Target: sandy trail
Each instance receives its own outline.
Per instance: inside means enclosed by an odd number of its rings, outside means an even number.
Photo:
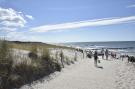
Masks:
[[[48,81],[47,82],[45,77],[42,82],[36,81],[38,82],[34,82],[31,86],[26,85],[21,88],[22,89],[135,89],[135,87],[133,84],[134,83],[135,85],[135,76],[131,74],[129,75],[132,75],[132,78],[128,78],[129,76],[126,75],[127,71],[125,71],[125,62],[124,62],[117,60],[110,61],[102,60],[100,64],[98,65],[103,67],[103,69],[94,67],[93,59],[83,59],[85,60],[81,60],[72,65],[68,66],[61,71],[63,72],[57,73],[59,72],[54,73],[53,76],[54,78]],[[128,83],[127,82],[132,80],[133,81],[132,84]],[[132,72],[132,69],[129,71]],[[128,81],[126,80],[128,79]],[[131,88],[130,86],[131,84]]]

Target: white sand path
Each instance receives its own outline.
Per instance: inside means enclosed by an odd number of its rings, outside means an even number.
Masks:
[[[61,71],[63,72],[57,72],[52,75],[50,80],[48,81],[45,80],[48,78],[44,78],[42,82],[37,81],[32,84],[31,86],[27,85],[24,86],[20,89],[135,89],[135,74],[133,75],[132,72],[133,73],[132,69],[130,69],[130,66],[127,66],[124,62],[117,60],[110,61],[102,60],[100,64],[98,65],[103,66],[103,69],[94,67],[93,59],[84,59],[86,60],[81,60],[72,65],[68,66]],[[126,68],[126,65],[129,71],[129,68],[131,73],[128,74],[132,75],[132,76],[128,76],[126,73],[128,72]],[[131,78],[128,78],[129,77]]]

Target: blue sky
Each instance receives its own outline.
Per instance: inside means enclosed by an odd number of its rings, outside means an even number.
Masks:
[[[91,41],[131,41],[131,40],[135,41],[135,0],[81,0],[0,0],[0,36],[7,36],[8,39],[13,40],[35,41],[50,42],[79,42],[84,41],[82,42]]]

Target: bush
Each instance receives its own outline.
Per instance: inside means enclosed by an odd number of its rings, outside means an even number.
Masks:
[[[41,57],[37,60],[32,60],[30,64],[29,62],[29,64],[25,61],[19,64],[14,66],[12,70],[12,76],[10,76],[9,81],[8,79],[10,85],[12,85],[12,87],[18,88],[22,85],[29,83],[31,83],[31,82],[41,78],[50,74],[51,73],[53,73],[55,71],[61,71],[61,68],[59,64],[54,62],[53,59],[52,57],[51,59],[50,53],[48,49],[43,49]]]
[[[38,74],[39,76],[40,71],[42,68],[42,66],[38,63],[34,61],[30,64],[25,63],[27,62],[23,62],[18,65],[16,65],[13,69],[13,73],[18,75],[22,77],[25,84],[26,83],[27,83],[36,79],[37,79]]]
[[[23,77],[22,77],[19,75],[15,74],[11,74],[8,79],[9,85],[10,85],[9,89],[16,88],[18,88],[24,84],[25,84]]]
[[[38,57],[37,53],[38,53],[37,49],[37,45],[33,45],[31,48],[31,50],[29,54],[27,55],[32,59],[37,59]]]
[[[55,67],[56,72],[57,71],[61,71],[61,67],[59,63],[54,63]]]
[[[45,67],[47,75],[48,74],[49,74],[55,71],[61,71],[61,68],[59,63],[58,62],[54,62],[56,61],[50,56],[50,52],[49,49],[45,49],[47,48],[43,49],[41,58],[41,62],[44,67]]]

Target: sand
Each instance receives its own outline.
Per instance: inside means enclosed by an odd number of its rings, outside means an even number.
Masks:
[[[39,80],[34,82],[30,85],[25,85],[19,89],[135,89],[135,66],[132,64],[125,61],[117,60],[111,60],[107,61],[105,60],[101,60],[101,63],[98,65],[103,67],[103,69],[101,68],[97,68],[94,66],[93,59],[90,59],[86,58],[81,60],[80,60],[74,64],[71,65],[66,67],[67,68],[63,68],[61,72],[56,72],[51,75],[48,77],[46,77],[39,81]]]

